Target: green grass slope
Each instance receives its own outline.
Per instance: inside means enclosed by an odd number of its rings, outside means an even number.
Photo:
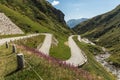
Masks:
[[[59,45],[58,46],[54,46],[54,49],[50,48],[52,49],[51,52],[52,55],[50,56],[53,56],[57,58],[64,59],[68,59],[70,57],[70,53],[69,48],[68,46],[64,45],[64,42],[66,42],[69,35],[73,33],[67,26],[64,20],[64,15],[61,11],[54,8],[50,3],[45,0],[10,0],[12,1],[6,0],[0,0],[0,12],[2,12],[6,14],[10,19],[26,33],[52,33],[55,38],[58,39],[59,43],[58,43]],[[65,49],[66,52],[64,52]],[[64,46],[64,50],[63,49]],[[60,51],[62,52],[59,52]]]
[[[88,61],[85,65],[82,66],[82,68],[88,71],[92,74],[97,74],[95,75],[105,78],[102,80],[117,80],[115,78],[111,73],[107,72],[105,68],[99,63],[95,60],[95,56],[94,55],[103,53],[102,49],[98,46],[95,46],[81,42],[78,41],[77,36],[75,37],[74,38],[75,41],[79,47],[80,48],[84,51],[87,57]]]
[[[107,13],[97,16],[82,23],[78,25],[74,28],[74,32],[75,31],[79,34],[83,34],[81,35],[90,39],[95,42],[95,43],[105,47],[109,49],[112,54],[112,55],[109,60],[110,61],[111,61],[116,65],[120,67],[120,46],[119,48],[120,44],[120,5],[118,6],[113,10]]]
[[[62,60],[66,60],[70,58],[71,54],[70,49],[66,44],[65,46],[65,42],[67,42],[67,38],[63,36],[64,37],[60,37],[56,38],[58,42],[58,44],[57,45],[53,44],[52,45],[50,49],[50,56],[54,57],[54,58]],[[43,40],[44,42],[45,36],[46,35],[38,35],[40,36],[36,36],[31,38],[19,40],[16,41],[17,44],[27,46],[28,47],[37,49],[39,46],[39,49],[42,45]]]
[[[50,61],[52,60],[48,60],[45,58],[40,56],[34,52],[28,51],[30,50],[25,50],[24,48],[20,47],[17,48],[17,53],[22,53],[24,54],[25,64],[25,68],[21,70],[17,71],[16,72],[17,67],[17,63],[16,54],[14,54],[12,53],[12,49],[11,45],[9,49],[7,49],[6,50],[5,45],[1,46],[0,47],[0,53],[1,51],[0,58],[0,64],[1,62],[0,67],[1,67],[0,72],[0,80],[42,80],[39,78],[42,78],[44,80],[78,80],[76,79],[83,80],[87,80],[91,78],[93,76],[89,74],[88,74],[85,72],[81,72],[81,70],[77,70],[71,69],[70,68],[63,65],[62,64],[60,65],[57,63]],[[95,80],[102,80],[98,78],[94,75],[93,75]],[[78,73],[79,71],[79,75]],[[41,40],[42,42],[42,39]]]
[[[39,46],[40,44],[41,46],[45,38],[45,36],[43,35],[39,35],[37,36],[36,36],[29,38],[15,41],[16,44],[23,45],[28,47],[37,49]]]
[[[0,3],[0,12],[2,12],[6,14],[14,23],[20,27],[23,31],[28,33],[29,32],[56,32],[54,33],[58,32],[64,34],[68,34],[70,33],[70,29],[66,26],[66,24],[64,20],[64,15],[61,11],[56,9],[49,3],[45,0],[18,0],[20,1],[16,0],[10,0],[12,1],[5,0],[1,0]]]
[[[51,49],[50,50],[50,55],[58,59],[65,60],[69,59],[71,56],[71,54],[69,46],[65,44],[68,40],[68,38],[63,36],[61,37],[57,37],[58,43],[57,45],[52,45]]]

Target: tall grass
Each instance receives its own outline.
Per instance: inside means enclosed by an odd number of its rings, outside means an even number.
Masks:
[[[39,36],[35,36],[30,38],[19,40],[18,40],[14,43],[21,44],[27,46],[31,48],[36,48],[41,45],[42,45],[43,42],[45,38],[45,35],[37,35]]]
[[[42,76],[40,77],[44,79],[42,80],[97,80],[95,79],[100,80],[94,75],[89,74],[87,71],[86,71],[73,66],[74,65],[66,64],[66,63],[62,61],[49,56],[47,56],[37,50],[33,48],[31,48],[24,46],[17,46],[17,50],[19,54],[20,51],[20,53],[24,53],[25,62],[26,64],[24,69],[19,71],[15,71],[17,67],[16,58],[16,54],[13,55],[8,58],[7,56],[11,54],[11,53],[9,54],[7,53],[11,51],[11,48],[7,49],[6,50],[5,46],[1,46],[0,49],[2,53],[2,54],[6,54],[4,58],[4,60],[2,59],[0,60],[7,61],[6,62],[6,63],[2,65],[0,63],[1,68],[3,71],[0,70],[0,74],[5,74],[1,76],[0,75],[1,80],[3,78],[6,80],[40,80],[38,76]],[[36,76],[35,72],[34,72],[35,70],[37,73],[38,75],[37,74]],[[3,52],[5,51],[7,50],[7,52]],[[1,57],[2,57],[4,56],[0,56]],[[2,68],[6,68],[4,69]],[[33,70],[34,68],[34,70],[33,72]]]
[[[92,54],[96,53],[96,50],[99,55],[101,52],[100,50],[99,52],[100,48],[99,50],[97,46],[96,48],[89,44],[83,43],[78,41],[77,38],[78,37],[74,37],[75,42],[76,42],[81,49],[85,52],[88,59],[87,65],[86,63],[82,68],[88,71],[92,74],[96,74],[96,75],[104,78],[104,80],[117,80],[115,78],[111,73],[107,72],[105,68],[102,68],[104,67],[95,60],[95,56]],[[91,47],[95,48],[91,50]]]
[[[58,44],[56,45],[52,45],[51,49],[50,50],[50,56],[51,56],[58,59],[65,60],[69,59],[71,55],[70,49],[68,45],[67,45],[64,43],[68,41],[68,38],[63,36],[62,37],[60,36],[58,37],[56,37],[58,41]]]

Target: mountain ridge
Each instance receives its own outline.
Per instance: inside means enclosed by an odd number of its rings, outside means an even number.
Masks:
[[[87,20],[87,18],[82,18],[78,19],[71,19],[67,21],[67,25],[71,28],[75,27],[77,25],[82,22]]]
[[[120,57],[119,59],[120,52],[120,48],[117,46],[120,46],[119,43],[120,45],[120,6],[119,4],[116,8],[111,11],[101,15],[99,15],[95,17],[93,17],[93,18],[82,23],[81,23],[74,28],[74,31],[78,33],[78,34],[82,34],[83,36],[88,38],[96,43],[109,49],[109,50],[112,54],[112,56],[108,59],[112,62],[113,62],[114,65],[119,66],[120,66]]]
[[[110,80],[110,79],[114,80],[114,76],[113,76],[106,71],[101,65],[94,60],[93,53],[94,51],[98,53],[100,53],[99,49],[97,48],[89,47],[89,45],[85,44],[82,49],[86,52],[88,57],[89,63],[88,63],[84,65],[79,68],[72,65],[67,64],[63,62],[65,59],[65,61],[71,57],[71,52],[69,47],[68,46],[68,36],[69,36],[75,33],[67,26],[64,20],[64,15],[61,11],[56,9],[50,4],[44,0],[1,0],[0,3],[0,12],[2,12],[8,17],[22,30],[26,33],[48,33],[52,34],[51,38],[53,41],[50,49],[50,53],[49,53],[51,57],[41,54],[41,52],[36,51],[37,45],[39,46],[43,45],[44,42],[46,37],[42,34],[42,36],[32,37],[28,39],[17,41],[15,41],[17,48],[17,53],[22,53],[24,54],[25,68],[21,70],[17,71],[17,67],[19,67],[17,64],[16,60],[17,60],[16,54],[12,56],[11,55],[11,51],[13,47],[13,45],[9,45],[9,49],[5,47],[5,45],[1,46],[0,47],[0,51],[2,54],[0,55],[2,61],[2,66],[3,66],[1,71],[0,78],[4,78],[7,80],[20,80],[18,79],[25,80],[40,80],[39,77],[40,75],[43,79],[48,80],[55,80],[59,79],[64,80],[62,79],[69,80],[80,79],[80,80],[84,79],[86,80],[94,78],[94,79],[99,80],[103,79]],[[82,70],[80,73],[81,75],[78,74],[78,70]],[[60,60],[62,60],[63,64],[61,64]],[[47,41],[45,45],[48,46],[47,42],[49,41]],[[56,59],[52,59],[53,56]],[[8,45],[6,42],[6,47]],[[66,66],[62,65],[64,64],[68,66]],[[46,39],[46,40],[50,40],[51,41],[50,39]],[[57,66],[56,62],[57,63],[59,64]],[[81,44],[79,41],[77,42]],[[23,47],[20,45],[24,45]],[[10,55],[9,59],[8,55]],[[64,72],[64,74],[60,73]],[[13,43],[12,41],[10,44]],[[59,60],[58,61],[58,62],[55,61]],[[90,49],[92,48],[93,50]]]
[[[18,0],[20,1],[14,0],[10,1],[6,0],[2,0],[1,2],[0,0],[1,5],[0,3],[0,12],[7,14],[5,15],[7,16],[17,25],[25,32],[27,33],[40,32],[59,32],[63,34],[71,33],[69,28],[67,26],[64,19],[64,14],[59,10],[53,7],[50,3],[45,0]]]

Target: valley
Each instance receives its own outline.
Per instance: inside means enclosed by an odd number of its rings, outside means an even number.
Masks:
[[[119,28],[120,21],[119,23],[120,15],[120,6],[119,4],[116,8],[111,11],[108,12],[97,16],[92,18],[93,19],[91,19],[80,24],[74,28],[72,29],[79,34],[81,34],[82,37],[86,37],[87,38],[93,42],[97,45],[102,46],[106,48],[110,54],[110,56],[106,59],[108,63],[111,63],[111,65],[118,68],[119,70],[120,64],[120,37],[119,32],[120,34],[120,26]]]
[[[82,21],[77,23],[75,27],[73,28],[68,27],[68,26],[64,19],[65,17],[64,13],[58,9],[57,9],[49,2],[45,0],[0,0],[0,80],[119,80],[119,63],[120,58],[119,54],[120,50],[119,37],[120,37],[119,32],[120,32],[119,23],[119,14],[120,6],[109,12],[92,18],[93,19],[81,18]],[[60,2],[56,4],[61,4]]]
[[[107,52],[104,53],[106,54],[101,54],[96,56],[96,60],[102,64],[107,70],[107,71],[112,72],[113,75],[117,76],[117,80],[120,80],[120,68],[116,67],[105,60],[110,57],[110,54]]]

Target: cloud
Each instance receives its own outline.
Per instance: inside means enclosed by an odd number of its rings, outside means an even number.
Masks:
[[[52,2],[53,7],[54,6],[55,6],[59,4],[60,4],[60,2],[55,0]]]

